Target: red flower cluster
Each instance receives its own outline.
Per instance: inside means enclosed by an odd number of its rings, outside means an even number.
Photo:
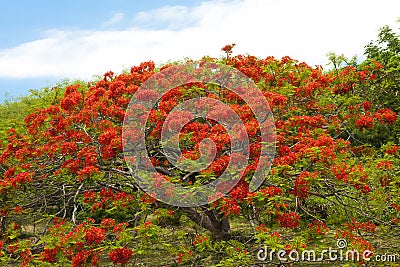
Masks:
[[[145,193],[141,196],[141,200],[143,203],[150,204],[155,203],[156,201],[156,199],[150,195],[146,193]]]
[[[372,251],[374,250],[374,248],[371,243],[368,242],[368,241],[361,237],[355,236],[353,236],[352,241],[353,242],[351,242],[353,246],[357,247],[359,251],[363,251],[367,250]]]
[[[388,170],[392,169],[393,163],[394,162],[390,161],[384,160],[385,161],[381,161],[377,163],[377,168],[380,170]]]
[[[311,181],[316,178],[317,174],[318,173],[311,173],[307,171],[302,171],[304,172],[301,172],[299,177],[295,179],[294,187],[293,191],[294,195],[300,198],[304,199],[308,197],[309,193],[310,185],[309,187],[310,181]]]
[[[105,238],[106,234],[106,230],[102,228],[94,227],[90,227],[92,228],[87,229],[85,234],[85,238],[88,245],[97,244],[101,244]]]
[[[279,222],[280,226],[280,227],[293,228],[291,229],[298,227],[300,223],[300,217],[297,213],[293,212],[288,213],[286,212],[282,213],[278,213],[278,215],[279,215],[277,219],[275,219],[275,222]]]
[[[385,152],[388,154],[392,155],[396,155],[399,148],[398,146],[393,145],[391,146],[388,148],[387,148]]]
[[[266,228],[265,224],[262,224],[256,227],[256,231],[263,233],[267,233],[269,231],[267,227]]]
[[[229,195],[232,197],[232,198],[237,200],[240,201],[244,200],[248,195],[249,191],[249,188],[248,183],[242,180],[230,191]]]
[[[126,223],[122,223],[122,222],[114,226],[113,231],[113,233],[121,233],[128,225],[127,221]]]
[[[363,103],[363,107],[366,112],[367,112],[371,109],[372,105],[372,103],[367,101],[366,101],[364,102]]]
[[[230,215],[239,215],[241,210],[240,207],[235,199],[224,197],[213,203],[213,206],[217,206],[219,204],[221,210],[224,214],[226,217]]]
[[[362,182],[366,182],[368,175],[364,170],[362,165],[360,164],[353,166],[350,167],[347,163],[339,163],[341,164],[336,164],[331,167],[330,169],[331,173],[335,176],[335,178],[344,182],[353,183],[353,178],[355,177]],[[354,184],[355,186],[358,184]]]
[[[366,129],[370,129],[374,127],[374,119],[373,117],[366,115],[364,115],[360,117],[356,122],[357,127],[361,130]]]
[[[355,218],[352,218],[351,223],[347,222],[345,225],[349,230],[353,231],[357,231],[362,230],[366,232],[374,233],[376,230],[377,226],[374,224],[370,222],[357,222]]]
[[[159,98],[159,94],[154,90],[140,90],[136,95],[137,100],[145,102],[151,101],[155,101]]]
[[[94,255],[95,256],[93,251],[91,250],[82,250],[75,255],[72,260],[72,266],[75,267],[84,267],[88,265],[86,264],[90,256],[91,257],[92,255],[92,259]],[[94,260],[91,265],[93,266],[97,266],[98,264],[98,258],[96,257],[94,257]]]
[[[85,192],[84,193],[84,203],[93,203],[95,200],[97,196],[97,193],[90,190]]]
[[[400,212],[400,205],[395,204],[397,203],[392,203],[391,206],[399,212]]]
[[[387,108],[383,109],[377,110],[374,117],[381,123],[393,124],[396,120],[397,118],[397,114],[393,111]]]
[[[207,242],[207,236],[196,235],[196,236],[193,242],[191,243],[194,245],[199,245],[205,242],[206,240]]]
[[[191,250],[186,246],[183,248],[183,252],[178,253],[177,258],[177,260],[178,264],[183,262],[186,258],[191,258],[193,255],[193,251]]]
[[[283,195],[281,194],[283,193],[281,189],[275,186],[269,186],[269,187],[259,190],[259,191],[263,196],[271,198],[269,197],[271,197],[279,195]]]
[[[291,150],[288,146],[283,145],[278,148],[279,157],[278,157],[274,159],[274,165],[278,166],[281,165],[290,165],[295,163],[298,156],[297,154],[292,151]]]
[[[56,262],[56,257],[59,250],[59,247],[55,246],[57,247],[51,248],[44,248],[44,250],[40,255],[40,256],[43,261],[51,263]]]
[[[80,104],[82,104],[83,100],[83,95],[82,93],[78,91],[79,87],[79,85],[71,85],[73,86],[68,86],[66,89],[64,98],[61,100],[60,107],[66,111],[71,112]]]
[[[116,221],[114,219],[108,218],[104,218],[101,222],[100,226],[107,230],[110,229],[112,229],[115,225]]]
[[[99,193],[94,192],[90,190],[84,193],[84,202],[88,204],[92,204],[93,203],[92,207],[92,211],[95,211],[99,209],[106,209],[111,206],[117,207],[118,209],[122,209],[127,208],[129,203],[130,203],[135,199],[133,195],[123,192],[115,192],[108,188],[102,188]]]
[[[133,252],[131,249],[124,247],[122,248],[117,248],[113,250],[110,251],[109,256],[111,260],[112,260],[114,264],[127,264],[130,260],[132,258]]]
[[[230,56],[232,53],[233,47],[237,44],[233,43],[232,44],[226,45],[220,50],[224,52],[228,55],[226,56]]]
[[[313,229],[315,232],[315,234],[324,236],[329,230],[329,229],[324,222],[318,220],[314,220],[313,222],[308,224],[308,228],[311,229]]]
[[[355,235],[350,231],[348,230],[338,230],[336,236],[335,234],[335,238],[344,238],[348,240],[353,246],[353,247],[359,251],[363,251],[368,250],[373,251],[374,249],[372,245],[366,240],[365,239]]]

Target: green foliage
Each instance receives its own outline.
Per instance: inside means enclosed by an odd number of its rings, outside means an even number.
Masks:
[[[378,68],[375,72],[376,79],[365,85],[364,94],[367,99],[375,100],[376,103],[384,107],[387,107],[397,112],[400,111],[400,108],[398,100],[400,96],[400,42],[399,35],[392,29],[388,26],[384,26],[380,30],[377,41],[371,41],[365,48],[366,61],[359,66],[362,68],[372,68],[378,64],[382,64],[384,68]]]

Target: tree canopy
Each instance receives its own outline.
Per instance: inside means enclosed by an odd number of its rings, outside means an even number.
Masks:
[[[340,64],[340,58],[330,55],[334,69],[325,71],[319,66],[313,67],[286,56],[280,59],[269,57],[263,59],[248,55],[232,55],[233,45],[224,46],[225,58],[203,58],[199,64],[223,64],[243,73],[256,85],[273,116],[274,135],[270,135],[277,149],[269,171],[260,187],[253,191],[249,183],[262,160],[262,148],[265,143],[262,127],[271,127],[271,120],[259,120],[245,97],[249,97],[244,87],[237,86],[239,94],[215,83],[194,81],[173,87],[161,96],[155,87],[140,88],[153,78],[178,68],[182,63],[173,63],[157,68],[154,62],[145,62],[119,75],[109,72],[97,81],[62,85],[44,93],[45,98],[52,100],[29,110],[23,124],[16,123],[17,128],[8,130],[0,148],[0,263],[9,266],[183,266],[258,266],[271,263],[292,266],[290,261],[258,258],[260,249],[267,247],[274,250],[295,251],[314,250],[318,253],[336,245],[336,240],[346,241],[346,250],[371,251],[376,254],[395,253],[399,233],[400,205],[399,133],[397,95],[400,64],[400,43],[397,35],[388,27],[384,27],[378,36],[379,40],[366,46],[366,60],[361,63]],[[221,182],[214,198],[199,206],[174,206],[161,201],[156,192],[144,192],[133,177],[141,170],[145,170],[151,164],[157,172],[151,180],[153,189],[168,182],[194,189],[219,179],[231,164],[239,179],[232,189],[225,192]],[[123,135],[127,112],[135,113],[135,122],[144,118],[141,104],[149,100],[156,101],[144,125],[145,145],[130,148],[146,152],[149,161],[139,165],[138,158],[127,153],[124,141],[134,142],[138,138],[132,129]],[[170,159],[197,161],[205,148],[213,151],[212,161],[202,169],[178,168]],[[206,117],[194,117],[184,109],[173,109],[193,98],[199,99],[202,108],[215,106],[219,109],[206,109]],[[166,124],[178,131],[165,141],[161,134]],[[175,142],[180,153],[170,150],[171,155],[162,149],[166,142]],[[369,261],[352,259],[347,264],[367,265]],[[0,107],[11,112],[24,102]],[[232,126],[227,127],[220,121],[233,119]],[[249,150],[241,150],[247,138]],[[244,169],[235,168],[244,162],[248,162]],[[319,264],[331,264],[326,257]],[[238,118],[232,117],[228,110],[234,111]],[[138,101],[132,109],[132,97]],[[263,103],[254,98],[252,104]],[[224,104],[219,107],[214,100]],[[167,195],[175,192],[166,190]]]

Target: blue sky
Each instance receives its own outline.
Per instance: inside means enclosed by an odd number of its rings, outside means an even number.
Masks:
[[[30,89],[52,86],[65,78],[90,80],[95,76],[111,70],[117,73],[123,69],[147,60],[153,60],[159,63],[191,57],[197,59],[204,55],[221,56],[220,47],[233,42],[237,43],[234,53],[249,53],[261,57],[274,56],[279,58],[286,55],[312,65],[321,65],[326,67],[326,53],[333,52],[350,56],[357,55],[362,58],[363,47],[371,40],[376,38],[379,28],[387,24],[397,29],[395,22],[400,16],[400,0],[382,0],[378,2],[374,0],[323,0],[231,0],[186,1],[82,0],[59,1],[51,0],[0,0],[1,6],[0,27],[0,103],[8,98],[26,93]]]
[[[85,30],[120,30],[124,28],[124,23],[131,25],[129,18],[134,18],[138,13],[164,6],[193,6],[202,2],[195,0],[196,1],[175,0],[166,2],[162,0],[141,1],[121,0],[75,0],[65,1],[43,0],[34,1],[30,0],[18,0],[12,1],[4,0],[0,0],[1,5],[0,28],[0,53],[19,46],[23,44],[45,38],[49,30],[60,29],[68,31]],[[69,76],[55,76],[38,75],[38,77],[9,77],[9,75],[0,75],[0,103],[7,99],[26,94],[30,88],[31,89],[54,86],[59,81]],[[88,78],[87,76],[83,76],[75,78]],[[113,23],[113,19],[118,20],[117,23]],[[124,14],[122,18],[117,14]],[[93,75],[102,74],[93,72]],[[147,25],[142,25],[144,29]]]
[[[202,1],[193,1],[177,0],[171,1],[153,0],[149,1],[121,0],[77,0],[65,1],[43,0],[34,1],[30,0],[18,0],[12,1],[0,0],[2,13],[0,17],[0,49],[13,47],[28,41],[33,41],[39,38],[44,37],[43,32],[56,28],[69,30],[84,29],[105,29],[109,28],[118,29],[122,29],[123,25],[109,25],[114,27],[107,27],[104,23],[110,19],[114,14],[121,13],[133,18],[139,12],[149,10],[164,6],[177,6],[175,5],[194,6]]]

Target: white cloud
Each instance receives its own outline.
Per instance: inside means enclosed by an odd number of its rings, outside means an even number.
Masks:
[[[102,24],[107,27],[109,26],[112,26],[119,23],[123,20],[125,15],[123,14],[125,13],[117,12],[113,14],[110,19],[109,19]]]
[[[371,0],[338,0],[334,1],[306,0],[238,0],[234,1],[206,1],[195,7],[170,6],[139,13],[133,19],[131,25],[126,25],[125,30],[97,30],[67,31],[58,29],[48,30],[44,38],[0,51],[0,77],[7,78],[57,77],[86,78],[112,70],[117,73],[123,68],[138,64],[143,61],[152,60],[158,63],[190,57],[197,60],[205,55],[222,56],[221,47],[229,43],[237,43],[234,53],[249,53],[261,57],[274,56],[279,58],[286,55],[312,65],[323,65],[327,64],[326,53],[332,51],[350,56],[355,54],[362,55],[364,45],[377,37],[379,28],[387,24],[394,24],[399,15],[400,0],[382,0],[378,2]],[[125,19],[123,13],[116,13],[104,25],[113,25]]]
[[[192,8],[187,7],[183,6],[166,6],[152,10],[139,12],[135,17],[133,21],[134,24],[146,28],[161,28],[168,29],[177,30],[189,27],[195,25],[198,20],[201,19],[198,12],[198,7]]]

